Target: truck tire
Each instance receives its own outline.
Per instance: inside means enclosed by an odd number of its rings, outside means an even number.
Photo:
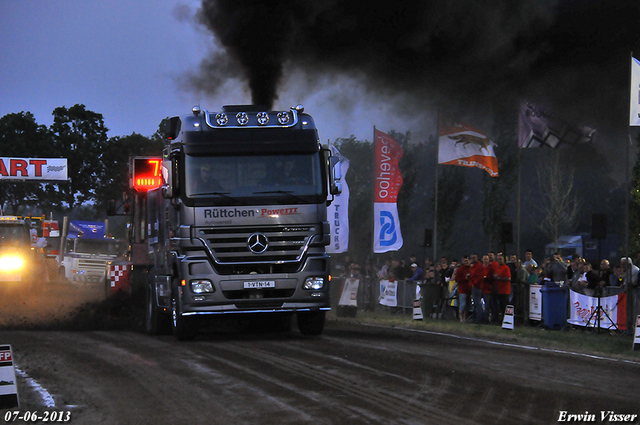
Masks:
[[[147,304],[146,319],[146,332],[150,335],[158,335],[169,334],[171,329],[170,318],[168,315],[161,312],[157,304],[155,291],[152,290],[152,286],[148,285],[146,297]]]
[[[179,288],[177,279],[174,279],[171,296],[171,326],[174,337],[180,341],[193,339],[196,334],[192,321],[181,315],[180,307],[180,303],[178,298]]]
[[[325,311],[318,311],[316,312],[297,312],[297,318],[298,326],[299,330],[302,335],[315,336],[321,334],[323,330],[325,321]]]

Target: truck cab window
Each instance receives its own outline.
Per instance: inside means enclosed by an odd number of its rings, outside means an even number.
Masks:
[[[185,193],[188,198],[215,198],[221,203],[230,202],[230,198],[238,200],[243,199],[247,203],[251,197],[251,202],[264,202],[257,198],[263,197],[272,200],[279,197],[292,196],[310,196],[317,197],[323,194],[322,178],[320,168],[320,162],[316,154],[270,155],[259,155],[231,156],[206,157],[185,155],[185,169],[190,171],[185,175]],[[308,202],[317,202],[316,198]]]

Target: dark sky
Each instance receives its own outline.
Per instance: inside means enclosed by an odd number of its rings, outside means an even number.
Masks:
[[[629,57],[633,50],[640,51],[640,2],[633,0],[485,1],[398,0],[393,2],[373,0],[260,1],[246,0],[203,0],[200,19],[224,49],[203,60],[201,72],[191,80],[197,89],[212,93],[228,78],[237,79],[239,71],[251,90],[254,101],[268,104],[279,101],[290,89],[291,75],[301,78],[309,93],[326,91],[330,82],[352,79],[360,85],[363,96],[383,104],[392,103],[395,112],[409,116],[432,114],[439,109],[483,122],[499,119],[491,114],[500,102],[517,102],[521,97],[541,102],[561,116],[597,128],[606,139],[611,132],[624,131],[628,112]],[[350,108],[342,100],[336,106]]]
[[[103,114],[111,136],[137,132],[149,136],[165,116],[187,113],[195,103],[214,111],[224,104],[250,103],[253,98],[282,110],[301,102],[316,119],[322,141],[352,134],[371,141],[373,125],[382,130],[412,131],[414,140],[421,140],[435,133],[436,110],[449,112],[489,132],[500,104],[526,98],[547,104],[557,114],[599,129],[599,143],[610,143],[615,152],[623,142],[628,114],[629,54],[640,49],[640,3],[636,0],[512,1],[433,1],[287,0],[283,1],[231,0],[114,1],[98,3],[75,0],[58,1],[0,1],[0,115],[31,110],[40,124],[50,125],[53,108],[82,102],[90,109]]]

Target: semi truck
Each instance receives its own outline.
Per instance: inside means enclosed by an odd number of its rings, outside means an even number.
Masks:
[[[163,186],[147,192],[149,251],[153,265],[149,272],[146,324],[148,334],[170,331],[180,340],[194,338],[203,319],[228,315],[254,318],[266,315],[290,320],[295,314],[300,332],[305,335],[318,335],[323,331],[326,311],[330,310],[330,260],[325,249],[330,240],[327,210],[333,196],[341,192],[339,160],[321,145],[313,118],[299,105],[288,110],[273,111],[257,106],[224,106],[220,112],[211,112],[194,107],[191,114],[170,118],[165,135],[166,141],[162,159]]]
[[[106,283],[106,268],[107,262],[116,261],[121,254],[126,250],[126,244],[122,241],[111,238],[106,234],[106,223],[102,222],[71,220],[68,225],[68,229],[61,244],[63,247],[59,269],[59,278],[75,283]]]

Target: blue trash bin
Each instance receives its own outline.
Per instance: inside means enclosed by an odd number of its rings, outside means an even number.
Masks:
[[[549,329],[561,329],[565,327],[567,322],[568,288],[567,286],[553,286],[549,285],[541,288],[542,298],[542,304],[543,324]]]

